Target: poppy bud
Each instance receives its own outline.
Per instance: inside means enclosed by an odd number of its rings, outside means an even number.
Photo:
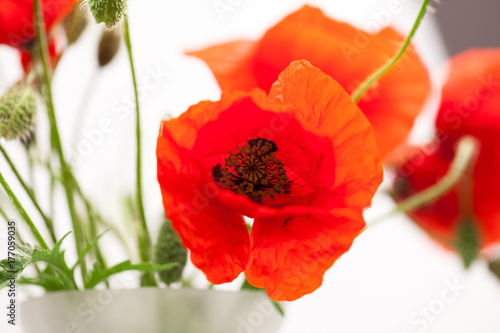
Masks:
[[[17,86],[0,97],[0,137],[10,140],[27,136],[31,131],[34,125],[36,110],[36,101],[35,92],[28,86]]]
[[[98,54],[98,58],[99,66],[102,67],[106,66],[110,62],[111,62],[117,53],[120,47],[121,41],[121,32],[120,28],[115,30],[107,30],[103,31],[99,44]]]
[[[176,232],[172,227],[170,221],[165,222],[161,228],[155,250],[156,256],[156,263],[160,265],[171,263],[177,263],[177,266],[167,270],[159,272],[159,276],[162,281],[168,285],[181,279],[182,273],[187,261],[187,251],[183,246]]]
[[[115,27],[123,20],[125,16],[126,8],[127,3],[126,0],[87,0],[88,6],[91,13],[97,23],[104,23],[109,30]]]
[[[82,34],[86,27],[88,22],[86,15],[82,11],[79,6],[75,6],[67,17],[63,20],[63,26],[66,32],[68,46],[74,44],[79,38]]]

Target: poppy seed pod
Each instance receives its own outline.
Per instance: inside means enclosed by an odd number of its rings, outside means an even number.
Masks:
[[[24,86],[22,87],[15,87],[11,90],[5,93],[0,99],[0,137],[10,140],[18,138],[22,138],[29,134],[34,125],[36,110],[36,100],[35,93],[29,86]]]
[[[106,27],[109,29],[115,28],[124,18],[125,16],[127,4],[126,0],[88,0],[87,2],[90,12],[94,18],[97,23],[105,23]]]
[[[166,221],[161,228],[155,250],[156,258],[156,263],[160,265],[171,263],[177,263],[177,266],[167,270],[159,272],[159,276],[162,281],[168,285],[181,279],[182,273],[187,261],[187,251],[183,246],[176,232],[172,227],[170,222]]]

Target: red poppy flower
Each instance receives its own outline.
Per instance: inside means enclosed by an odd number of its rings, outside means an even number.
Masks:
[[[50,59],[53,68],[57,62],[61,54],[61,50],[57,48],[56,44],[56,40],[54,38],[50,38],[48,41],[48,47]],[[19,51],[21,59],[21,63],[24,71],[25,73],[29,73],[33,67],[33,63],[31,53],[27,50],[23,49],[19,50]]]
[[[158,178],[162,192],[165,211],[186,247],[190,250],[193,263],[205,273],[209,281],[217,284],[233,281],[243,270],[250,284],[260,288],[266,288],[269,296],[278,301],[296,299],[315,290],[321,285],[324,272],[346,251],[364,226],[361,210],[368,205],[381,180],[381,168],[370,125],[366,119],[339,84],[306,61],[294,61],[279,77],[268,95],[260,89],[244,92],[224,93],[219,102],[204,101],[192,107],[178,118],[163,122],[157,146]],[[249,236],[244,216],[255,219]]]
[[[240,90],[250,90],[257,87],[268,91],[278,75],[292,60],[305,59],[332,77],[349,93],[353,92],[358,85],[373,72],[385,63],[399,48],[403,38],[392,29],[386,28],[374,35],[357,29],[347,24],[338,22],[325,16],[320,9],[306,6],[287,17],[266,32],[259,41],[237,41],[190,53],[206,62],[213,72],[220,86],[223,91]],[[378,81],[377,86],[366,92],[359,104],[360,109],[364,112],[373,127],[377,144],[382,158],[405,139],[430,90],[430,84],[427,71],[411,46],[399,64]]]
[[[6,44],[18,48],[25,48],[35,40],[36,32],[34,22],[33,0],[0,0],[0,44]],[[77,0],[41,0],[44,16],[45,28],[48,30],[66,16],[71,9],[75,4]]]
[[[447,194],[433,203],[409,214],[413,219],[433,236],[448,246],[455,244],[458,229],[464,218],[464,210],[471,210],[477,223],[483,247],[500,240],[500,191],[500,176],[498,172],[500,168],[500,106],[500,49],[484,49],[467,51],[451,59],[449,79],[443,89],[441,106],[436,120],[437,136],[436,145],[415,156],[398,169],[398,176],[395,184],[396,198],[399,200],[421,191],[437,182],[449,169],[457,142],[463,135],[470,135],[478,139],[481,148],[472,174],[472,198],[463,196],[460,183]]]

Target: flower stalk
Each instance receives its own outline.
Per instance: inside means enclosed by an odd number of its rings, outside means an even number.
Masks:
[[[51,80],[48,65],[49,54],[43,19],[43,13],[41,9],[40,0],[34,0],[34,14],[37,38],[40,48],[40,54],[42,63],[43,75],[45,86],[45,99],[51,130],[51,134],[52,142],[56,149],[59,158],[62,176],[62,181],[68,202],[68,206],[74,231],[77,253],[81,253],[85,247],[85,241],[82,227],[75,209],[71,173],[70,167],[66,162],[63,151],[57,124],[52,95],[51,84]],[[82,276],[85,281],[87,271],[85,261],[81,265]]]
[[[138,90],[134,64],[130,34],[128,19],[124,21],[124,37],[128,54],[134,89],[136,112],[136,141],[137,145],[136,168],[136,192],[137,206],[139,217],[141,224],[141,228],[139,231],[139,236],[140,257],[143,262],[150,262],[152,247],[152,241],[148,229],[144,210],[142,192],[142,160],[141,137],[141,125],[140,108],[138,94]]]
[[[16,208],[29,227],[34,236],[43,249],[48,249],[47,244],[35,225],[30,217],[12,190],[1,172],[0,173],[0,183],[9,197]]]
[[[416,20],[410,33],[406,39],[402,47],[398,53],[394,57],[390,59],[373,73],[369,76],[355,89],[351,95],[353,101],[357,103],[366,90],[375,82],[390,70],[398,61],[404,54],[406,50],[410,45],[412,39],[420,25],[420,24],[426,13],[428,5],[430,0],[424,0]]]
[[[466,172],[474,162],[477,156],[478,146],[477,140],[470,136],[466,136],[459,140],[456,153],[449,170],[447,174],[436,183],[425,190],[399,203],[397,207],[390,213],[374,220],[368,225],[371,227],[380,222],[388,218],[398,214],[408,212],[422,207],[429,203],[434,201],[449,192],[462,178]]]
[[[34,193],[33,189],[28,186],[23,179],[12,161],[6,151],[2,145],[0,145],[0,151],[9,165],[19,182],[25,191],[28,195],[32,202],[35,207],[44,221],[49,232],[53,242],[56,243],[57,241],[52,221],[43,211],[37,201]]]

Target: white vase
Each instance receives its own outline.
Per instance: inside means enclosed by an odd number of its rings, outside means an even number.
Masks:
[[[22,324],[26,333],[277,333],[283,319],[263,292],[249,291],[234,292],[210,290],[142,288],[131,290],[91,290],[80,292],[60,292],[50,293],[40,298],[29,300],[22,304],[21,311]]]

